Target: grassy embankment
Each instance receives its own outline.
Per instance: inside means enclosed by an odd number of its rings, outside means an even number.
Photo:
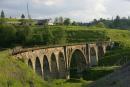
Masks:
[[[13,57],[8,54],[8,51],[1,51],[0,54],[0,87],[31,87],[29,86],[34,85],[34,87],[41,87],[46,86],[48,85],[44,82],[43,81],[43,80],[32,71],[31,68],[27,67],[27,65],[26,65],[22,62],[17,60]]]

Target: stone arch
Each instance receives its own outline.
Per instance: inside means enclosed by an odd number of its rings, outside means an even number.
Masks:
[[[29,59],[28,62],[28,66],[32,68],[33,70],[33,65],[31,59]]]
[[[97,60],[96,51],[94,47],[90,48],[90,65],[93,66],[97,65]]]
[[[60,78],[65,78],[66,70],[66,65],[64,56],[62,52],[60,52],[58,56],[59,68],[59,74]]]
[[[42,76],[42,72],[41,65],[39,58],[37,57],[35,61],[35,71],[38,75]]]
[[[71,57],[70,66],[70,78],[78,78],[78,79],[83,76],[83,73],[86,69],[86,65],[87,65],[85,57],[82,51],[78,49],[77,49],[72,53]]]
[[[53,79],[57,79],[59,76],[57,63],[55,54],[53,53],[52,52],[51,59],[51,78]]]
[[[48,80],[50,77],[50,69],[48,59],[46,55],[44,55],[43,62],[43,74],[44,80]]]
[[[100,59],[104,56],[105,52],[104,54],[104,50],[103,46],[98,46],[98,58]]]

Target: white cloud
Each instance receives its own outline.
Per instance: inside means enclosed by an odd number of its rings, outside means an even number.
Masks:
[[[53,18],[57,16],[69,17],[75,20],[80,21],[89,21],[95,18],[101,18],[99,17],[108,18],[108,17],[111,18],[113,16],[119,15],[124,16],[130,16],[130,0],[29,0],[30,4],[29,5],[30,9],[30,13],[33,18],[44,18],[51,17]],[[10,16],[12,16],[16,17],[16,15],[18,16],[22,13],[28,14],[26,12],[26,6],[27,0],[12,0],[14,1],[8,0],[0,0],[0,10],[4,9],[9,12],[5,12]]]
[[[105,13],[112,17],[112,16],[116,17],[114,16],[119,15],[123,17],[123,16],[127,16],[125,17],[130,16],[130,2],[127,0],[108,0],[107,4],[106,5],[106,10],[108,11]]]
[[[104,13],[108,12],[106,10],[105,4],[107,0],[103,1],[105,0],[82,0],[82,2],[79,0],[78,1],[77,3],[80,3],[76,5],[80,5],[76,7],[79,7],[81,9],[76,10],[78,9],[73,9],[72,11],[68,11],[68,12],[67,16],[69,16],[74,19],[81,21],[85,21],[83,22],[88,21],[90,21],[95,18],[99,18],[104,17],[102,18],[107,18],[108,16],[108,15]]]
[[[43,4],[49,6],[51,6],[56,4],[60,4],[65,0],[32,0],[32,2],[33,2],[40,5]]]
[[[95,2],[95,8],[94,6],[95,10],[94,8],[96,14],[99,16],[102,15],[104,15],[104,13],[106,10],[105,6],[104,5],[104,0],[97,0],[96,4]]]

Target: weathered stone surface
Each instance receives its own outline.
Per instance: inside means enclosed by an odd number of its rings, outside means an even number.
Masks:
[[[99,57],[103,56],[106,52],[106,48],[111,44],[109,43],[104,42],[102,43],[97,43],[83,44],[62,46],[51,47],[45,48],[33,49],[25,51],[22,51],[15,53],[14,57],[15,55],[17,58],[24,59],[26,64],[31,67],[32,67],[33,70],[39,74],[41,74],[44,79],[46,80],[50,78],[66,78],[68,79],[70,77],[71,61],[73,57],[72,55],[77,51],[77,55],[81,55],[84,59],[84,61],[86,65],[84,67],[86,68],[92,66],[98,65],[98,57]],[[83,62],[79,61],[80,62],[79,65]],[[78,73],[78,69],[76,69],[77,71]],[[38,63],[40,64],[37,64]]]

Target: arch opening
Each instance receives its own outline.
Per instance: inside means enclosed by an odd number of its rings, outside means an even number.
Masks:
[[[66,73],[66,67],[65,60],[64,56],[62,52],[60,52],[59,55],[58,59],[59,63],[59,77],[64,79],[66,76],[65,77]]]
[[[110,51],[112,47],[110,46],[106,46],[106,50],[109,51]]]
[[[98,46],[98,56],[100,60],[104,55],[104,50],[102,46]]]
[[[57,79],[59,76],[57,64],[56,57],[54,53],[51,55],[51,78],[53,79]]]
[[[82,51],[79,50],[75,50],[72,55],[71,57],[70,68],[70,78],[73,78],[80,79],[78,78],[83,77],[83,74],[86,69],[86,65],[87,65],[84,54],[83,55]]]
[[[28,62],[28,66],[32,68],[33,70],[33,67],[31,59],[29,59]]]
[[[47,57],[48,56],[44,56],[43,63],[43,72],[44,80],[48,80],[50,77],[50,70],[49,63]]]
[[[90,50],[90,65],[92,66],[96,66],[97,64],[97,63],[96,50],[94,48],[93,46]]]
[[[35,70],[38,75],[42,76],[42,72],[41,65],[39,58],[37,56],[35,63]]]

